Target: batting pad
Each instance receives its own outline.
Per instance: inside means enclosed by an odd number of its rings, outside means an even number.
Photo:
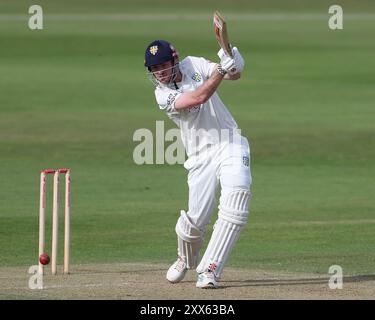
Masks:
[[[187,269],[192,269],[196,267],[200,250],[202,246],[203,241],[204,233],[193,224],[190,220],[185,211],[181,210],[181,215],[177,222],[176,227],[176,231],[178,238],[178,255],[184,260],[187,265]]]
[[[217,278],[220,278],[220,276],[231,251],[239,236],[241,231],[242,226],[237,225],[219,218],[215,224],[214,231],[208,246],[204,255],[198,267],[197,268],[197,272],[200,273],[210,270],[214,272]]]
[[[231,222],[238,225],[245,225],[247,222],[249,210],[249,202],[251,198],[251,192],[245,189],[239,189],[223,194],[220,199],[219,212],[219,217],[221,216],[225,220]]]
[[[206,270],[210,270],[214,272],[217,278],[219,278],[232,249],[239,237],[241,230],[246,223],[248,218],[248,210],[251,193],[245,189],[238,189],[222,195],[220,202],[218,218],[217,222],[215,224],[213,233],[205,253],[200,263],[197,268],[197,273],[205,272]]]

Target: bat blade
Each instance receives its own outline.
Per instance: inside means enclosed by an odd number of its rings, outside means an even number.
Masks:
[[[224,51],[227,55],[233,58],[231,46],[229,40],[227,29],[226,21],[224,19],[217,10],[214,14],[213,18],[214,30],[216,38],[220,46]]]

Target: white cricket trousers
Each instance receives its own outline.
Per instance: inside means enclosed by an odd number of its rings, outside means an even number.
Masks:
[[[238,189],[249,190],[252,181],[250,167],[250,149],[248,141],[245,137],[240,136],[233,141],[224,143],[211,147],[206,151],[196,156],[191,157],[185,162],[184,166],[188,171],[189,201],[187,214],[193,224],[204,232],[207,225],[210,221],[213,212],[217,205],[216,196],[220,185],[221,188],[220,199],[225,199],[228,194]]]

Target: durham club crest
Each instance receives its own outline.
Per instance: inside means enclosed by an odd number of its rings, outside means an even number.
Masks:
[[[149,50],[152,55],[156,55],[156,54],[158,50],[158,46],[151,46]]]

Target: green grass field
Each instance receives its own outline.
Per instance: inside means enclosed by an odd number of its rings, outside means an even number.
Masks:
[[[132,154],[136,143],[131,139],[137,128],[148,128],[155,132],[155,120],[166,120],[166,128],[174,127],[155,103],[152,85],[147,79],[143,65],[144,46],[158,37],[172,41],[182,57],[187,55],[204,56],[215,61],[218,48],[212,29],[211,15],[215,8],[227,16],[229,31],[232,41],[241,51],[247,63],[241,81],[223,83],[218,91],[251,143],[253,184],[253,197],[250,220],[231,256],[229,265],[235,267],[325,273],[332,264],[342,265],[345,275],[375,274],[375,111],[375,59],[375,5],[369,1],[340,1],[344,9],[344,30],[332,31],[327,27],[329,2],[325,1],[275,1],[261,2],[194,1],[177,8],[174,1],[165,1],[151,8],[151,1],[130,2],[110,1],[110,5],[82,1],[41,1],[45,15],[44,30],[32,31],[27,28],[27,11],[31,1],[5,1],[0,7],[0,266],[29,266],[37,262],[38,240],[39,172],[43,168],[68,167],[72,169],[72,264],[98,262],[172,262],[176,255],[176,239],[174,228],[180,209],[187,209],[186,170],[180,165],[134,165]],[[199,2],[202,6],[198,18],[193,15]],[[311,14],[312,18],[299,19],[297,14]],[[122,19],[110,14],[128,14]],[[102,20],[89,14],[105,15]],[[81,18],[73,19],[79,13]]]

